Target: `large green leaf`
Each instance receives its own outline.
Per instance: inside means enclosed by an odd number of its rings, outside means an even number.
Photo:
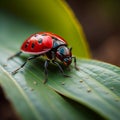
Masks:
[[[0,68],[0,83],[4,88],[5,92],[7,93],[7,97],[12,101],[15,108],[18,112],[22,119],[29,120],[37,119],[38,120],[47,119],[45,120],[49,119],[53,120],[54,119],[70,119],[70,120],[82,118],[83,119],[88,118],[81,114],[83,113],[78,113],[78,111],[63,99],[53,91],[45,86],[46,85],[41,84],[37,81],[37,77],[39,76],[35,76],[30,70],[28,73],[27,78],[24,78],[23,75],[20,75],[14,78],[5,70],[1,67]]]
[[[62,78],[56,79],[58,80],[53,80],[53,75],[54,76],[51,71],[50,74],[50,79],[52,76],[52,79],[49,80],[47,84],[52,88],[63,95],[68,97],[72,99],[89,107],[105,117],[111,119],[116,119],[120,118],[119,109],[120,111],[120,68],[107,64],[95,61],[87,60],[81,60],[77,62],[80,69],[80,71],[76,71],[72,68],[71,72],[68,72],[68,74],[70,74],[72,78],[66,79],[64,81],[64,85],[60,85],[62,82]]]
[[[14,70],[14,69],[25,61],[25,60],[22,56],[21,58],[17,58],[9,62],[8,66],[4,68],[6,69],[1,68],[3,72],[1,72],[0,81],[4,88],[8,89],[7,93],[8,93],[13,101],[17,102],[16,109],[20,108],[18,105],[19,102],[22,101],[21,104],[25,104],[27,104],[28,102],[28,107],[34,106],[27,112],[30,112],[32,108],[33,112],[32,113],[36,116],[36,110],[39,115],[39,118],[44,117],[42,118],[46,119],[43,114],[45,112],[48,117],[50,118],[50,116],[55,116],[51,119],[57,118],[55,117],[59,118],[61,115],[63,116],[67,113],[63,114],[63,113],[63,108],[60,108],[57,105],[61,103],[60,107],[64,106],[69,109],[72,110],[72,116],[76,114],[77,114],[76,119],[80,117],[84,119],[84,117],[88,117],[86,116],[90,111],[90,109],[100,115],[104,118],[115,119],[119,119],[120,117],[119,113],[120,105],[120,68],[107,64],[95,61],[87,60],[81,60],[77,62],[78,66],[80,67],[80,71],[76,71],[71,65],[71,71],[65,71],[67,74],[71,76],[71,78],[63,78],[56,67],[50,64],[49,69],[49,81],[44,86],[42,82],[44,78],[43,67],[43,62],[45,61],[38,59],[34,61],[27,64],[24,70],[24,71],[19,72],[14,76],[9,75],[8,71],[10,72]],[[73,107],[69,108],[62,100],[59,96],[53,94],[56,94],[47,87],[48,86],[49,86],[56,91],[65,96],[85,106],[86,106],[84,111],[84,109],[79,110],[79,115],[81,116],[78,116],[78,111],[73,112]],[[1,54],[4,58],[0,60],[0,61],[3,65],[5,62],[6,55],[10,55],[8,51],[5,51]],[[17,89],[21,91],[23,95],[19,93],[13,94],[12,91],[16,91],[16,89]],[[59,109],[62,113],[61,112],[58,116],[55,109]],[[27,101],[25,101],[27,103],[24,103],[24,99],[26,99],[27,96]],[[0,50],[4,50],[2,46]],[[69,114],[69,118],[73,119]],[[48,98],[50,102],[48,105]],[[34,84],[35,81],[38,85]],[[54,109],[53,107],[51,108],[52,105],[54,105]],[[40,111],[37,111],[39,107]],[[91,115],[92,117],[95,115],[91,114]],[[21,97],[17,99],[18,96]],[[46,109],[47,106],[47,111],[43,111],[46,110]],[[36,106],[36,102],[37,104],[37,109]],[[9,79],[7,78],[5,77],[9,77]],[[12,92],[13,96],[11,96]],[[68,117],[67,114],[66,117]]]

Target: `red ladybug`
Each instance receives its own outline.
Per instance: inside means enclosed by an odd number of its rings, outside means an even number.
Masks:
[[[22,53],[24,53],[32,55],[33,56],[31,56],[27,59],[25,63],[22,64],[19,68],[12,72],[14,74],[21,68],[30,60],[34,59],[42,55],[46,55],[48,59],[46,59],[44,64],[45,70],[45,78],[44,83],[46,82],[48,78],[47,77],[48,73],[47,71],[48,63],[51,61],[58,66],[61,72],[64,76],[68,76],[66,75],[65,75],[63,70],[61,66],[59,65],[58,61],[64,62],[62,63],[66,66],[69,66],[71,63],[73,58],[74,60],[75,69],[79,70],[78,69],[76,65],[76,58],[72,56],[71,50],[73,49],[67,47],[67,43],[64,39],[57,35],[49,32],[38,32],[40,33],[36,33],[32,35],[27,39],[24,42],[21,47],[20,51],[14,55],[8,58],[8,60],[14,58],[12,57],[18,56]]]

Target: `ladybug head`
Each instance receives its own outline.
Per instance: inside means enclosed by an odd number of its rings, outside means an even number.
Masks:
[[[72,60],[72,53],[71,52],[72,48],[69,49],[67,46],[60,46],[57,50],[56,55],[58,59],[64,63],[64,65],[68,66],[69,65],[71,64]]]

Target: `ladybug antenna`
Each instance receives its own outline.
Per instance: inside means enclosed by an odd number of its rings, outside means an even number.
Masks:
[[[72,51],[72,47],[70,47],[69,50]]]

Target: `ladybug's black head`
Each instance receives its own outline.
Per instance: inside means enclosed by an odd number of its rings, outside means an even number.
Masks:
[[[70,49],[66,46],[60,46],[57,50],[56,55],[58,59],[64,63],[64,65],[68,66],[69,65],[71,64],[72,60],[72,56],[71,49],[72,51],[71,47]]]

